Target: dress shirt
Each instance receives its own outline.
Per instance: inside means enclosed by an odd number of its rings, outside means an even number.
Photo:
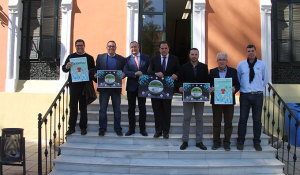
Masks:
[[[140,66],[140,53],[138,53],[137,56],[138,62]],[[135,55],[132,55],[132,57],[135,61]]]
[[[260,91],[264,91],[267,84],[269,80],[268,79],[268,73],[267,68],[264,62],[258,59],[254,66],[254,69],[255,75],[253,80],[250,84],[249,81],[249,75],[250,71],[249,66],[246,60],[239,62],[237,69],[238,78],[240,83],[240,92],[245,93],[256,92]]]
[[[167,68],[167,66],[169,54],[164,57],[166,57],[165,60],[166,58],[165,63],[166,63],[165,66],[165,71]],[[161,66],[163,64],[163,60],[164,60],[163,56],[161,54]]]
[[[219,68],[219,77],[221,78],[225,78],[227,73],[227,65],[223,71],[222,72]]]
[[[107,61],[107,70],[116,70],[116,65],[117,59],[116,61],[115,55],[111,56],[108,54]]]

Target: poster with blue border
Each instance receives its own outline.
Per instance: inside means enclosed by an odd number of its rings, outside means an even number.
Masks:
[[[183,102],[206,102],[210,100],[209,96],[210,96],[209,90],[210,88],[210,84],[208,83],[183,83],[183,89],[184,87],[183,96]]]
[[[155,98],[164,99],[172,99],[173,95],[174,83],[174,81],[171,76],[166,76],[162,78],[157,77],[155,76],[147,75],[143,75],[139,77],[139,83],[138,96],[141,97]]]
[[[79,57],[75,58],[71,58],[70,61],[72,64],[71,70],[70,70],[72,81],[73,82],[78,82],[89,81],[89,75],[87,63],[87,58],[85,57]]]
[[[120,70],[97,70],[97,88],[122,88],[122,71]]]
[[[214,89],[215,87],[214,96],[214,103],[217,104],[233,104],[232,86],[232,78],[214,78]]]

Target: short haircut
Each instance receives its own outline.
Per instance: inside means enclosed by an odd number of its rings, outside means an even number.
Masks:
[[[85,47],[85,43],[83,39],[77,39],[75,42],[75,46],[78,42],[82,42]]]
[[[225,53],[219,52],[221,53],[217,53],[217,57],[216,55],[217,61],[220,56],[225,56],[226,58],[226,60],[228,60],[228,56],[227,53]]]
[[[162,44],[167,44],[170,49],[169,43],[166,41],[161,41],[159,44],[159,48],[160,48]]]
[[[134,41],[130,42],[130,45],[134,43],[136,43],[139,47],[139,43],[137,41]]]
[[[256,51],[256,49],[255,45],[251,44],[249,44],[246,49],[250,48],[254,48]]]
[[[192,48],[190,49],[188,54],[190,54],[191,51],[194,50],[198,51],[199,54],[199,50],[196,48]]]
[[[107,46],[109,42],[110,43],[111,42],[112,44],[113,42],[116,47],[116,42],[113,40],[111,40],[107,42]]]

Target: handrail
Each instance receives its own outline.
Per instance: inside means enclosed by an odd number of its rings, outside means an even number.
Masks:
[[[67,128],[68,109],[69,105],[68,103],[69,99],[69,95],[68,79],[62,87],[44,115],[40,113],[38,115],[38,175],[42,175],[43,171],[47,174],[52,171],[53,167],[53,159],[60,155],[60,150],[59,146],[65,142],[65,138],[64,136],[65,132],[65,128]],[[44,137],[45,144],[42,148],[42,130],[43,124],[45,129]],[[43,157],[42,153],[42,149],[44,149],[44,155],[45,161],[43,165],[42,157]],[[62,105],[60,104],[62,99]],[[51,123],[48,125],[48,121]],[[58,123],[57,121],[58,118]],[[49,144],[49,149],[48,147]],[[48,139],[49,136],[49,140]]]
[[[265,90],[264,102],[264,106],[263,111],[264,109],[263,122],[264,127],[263,129],[264,133],[270,136],[272,145],[276,150],[276,158],[285,164],[284,171],[285,174],[295,174],[296,163],[297,157],[297,148],[296,150],[297,142],[297,135],[300,123],[299,120],[294,113],[289,107],[273,86],[269,82]],[[290,124],[294,121],[295,125]],[[287,147],[284,146],[287,141]],[[288,112],[287,118],[286,116],[286,112]],[[293,157],[289,156],[293,153]],[[290,170],[292,166],[292,173]],[[292,147],[294,148],[292,152]]]

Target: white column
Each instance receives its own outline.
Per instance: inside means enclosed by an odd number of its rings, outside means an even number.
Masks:
[[[272,63],[271,44],[271,11],[272,5],[271,0],[260,0],[261,12],[261,45],[262,59],[266,64],[269,74],[269,82],[272,82]]]
[[[139,1],[137,0],[127,0],[127,32],[126,49],[126,55],[127,57],[130,53],[130,49],[129,44],[131,41],[138,41],[138,30],[139,12]]]
[[[8,28],[7,53],[7,59],[6,78],[5,91],[8,92],[15,92],[16,88],[17,88],[17,84],[19,77],[19,61],[21,42],[21,33],[20,29],[22,25],[22,15],[23,5],[21,0],[9,0],[8,6],[9,14]]]
[[[70,53],[71,45],[70,41],[71,35],[71,29],[72,11],[72,4],[73,0],[62,0],[61,5],[62,18],[61,23],[61,40],[60,59],[60,82],[63,83],[67,80],[68,76],[68,74],[64,73],[61,68],[61,67],[64,63],[67,57]]]
[[[192,32],[192,38],[193,42],[192,43],[192,47],[197,48],[199,51],[199,62],[205,63],[205,31],[205,10],[206,4],[205,0],[195,0],[193,1],[193,5]]]

